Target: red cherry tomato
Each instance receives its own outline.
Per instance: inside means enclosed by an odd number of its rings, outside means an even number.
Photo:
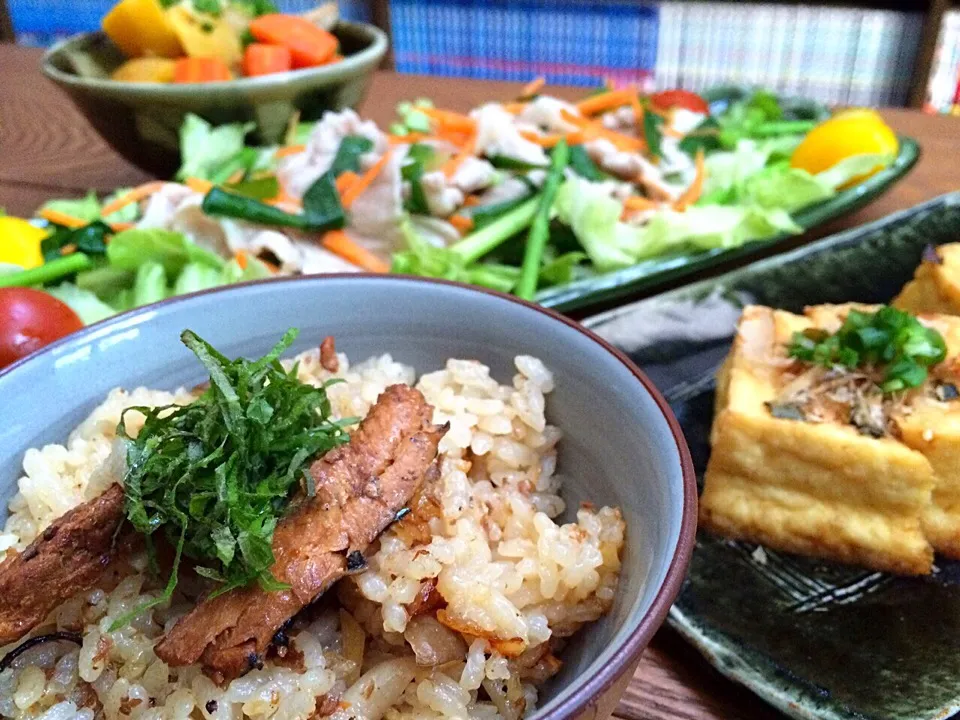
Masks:
[[[54,341],[83,327],[83,323],[71,308],[47,293],[29,288],[10,287],[0,289],[0,369]]]
[[[680,89],[674,89],[655,93],[650,96],[650,100],[654,107],[661,110],[666,110],[673,107],[679,107],[698,113],[709,114],[709,105],[702,97],[692,92]]]

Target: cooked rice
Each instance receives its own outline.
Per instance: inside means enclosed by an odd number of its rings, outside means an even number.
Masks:
[[[576,522],[559,526],[553,519],[564,511],[555,451],[562,433],[544,420],[545,397],[553,388],[553,376],[538,358],[518,356],[512,385],[500,385],[483,364],[470,360],[449,360],[444,369],[421,376],[416,386],[435,408],[434,422],[451,424],[440,446],[441,478],[437,500],[420,502],[406,519],[385,532],[366,572],[341,581],[336,592],[342,611],[329,602],[293,627],[289,652],[221,688],[196,667],[169,668],[153,654],[153,644],[192,604],[178,593],[171,606],[154,608],[120,631],[106,632],[114,620],[159,592],[145,572],[125,578],[115,589],[84,592],[61,606],[36,634],[57,629],[83,633],[81,649],[64,642],[44,643],[25,653],[0,675],[0,718],[151,720],[181,718],[294,720],[332,712],[337,720],[354,717],[399,719],[520,717],[536,709],[537,686],[557,671],[562,640],[609,609],[616,589],[625,528],[618,509],[581,507]],[[115,390],[69,437],[67,443],[26,451],[22,475],[0,542],[0,552],[22,550],[53,520],[123,476],[124,464],[114,432],[123,407],[189,402],[192,393]],[[337,376],[345,381],[328,389],[336,417],[363,417],[387,385],[416,382],[415,371],[384,354],[351,367],[343,354],[335,376],[322,368],[317,350],[299,356],[299,379],[316,384]]]

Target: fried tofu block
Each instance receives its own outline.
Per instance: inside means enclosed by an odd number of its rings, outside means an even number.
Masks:
[[[915,271],[914,279],[907,283],[891,304],[900,309],[914,314],[933,313],[960,315],[960,242],[938,246],[931,254],[925,253],[924,259]]]
[[[719,374],[716,415],[712,435],[712,453],[706,474],[700,514],[701,526],[723,535],[759,542],[776,549],[838,560],[903,574],[923,574],[931,571],[933,551],[923,529],[924,512],[929,508],[936,477],[928,457],[891,437],[877,438],[861,434],[853,426],[840,422],[812,422],[773,416],[767,404],[777,398],[786,381],[787,360],[783,349],[794,333],[816,325],[832,330],[838,327],[850,306],[811,308],[806,317],[756,306],[745,309],[731,353]]]

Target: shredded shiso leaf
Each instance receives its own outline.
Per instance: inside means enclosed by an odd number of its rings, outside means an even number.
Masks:
[[[162,595],[118,620],[112,628],[122,627],[146,609],[169,600],[177,584],[178,572],[183,556],[194,562],[194,572],[221,583],[213,595],[255,582],[268,591],[287,588],[269,572],[274,562],[272,547],[273,531],[300,487],[309,496],[313,485],[304,479],[310,460],[349,440],[344,428],[356,423],[356,417],[333,421],[326,386],[316,387],[298,381],[296,366],[286,371],[278,360],[299,334],[293,328],[260,360],[228,359],[189,329],[180,338],[209,372],[210,386],[199,398],[186,406],[138,407],[126,410],[118,426],[118,436],[125,442],[128,469],[125,477],[126,515],[135,530],[145,535],[152,568],[157,572],[156,533],[176,549],[169,578]],[[133,410],[142,413],[147,419],[135,439],[127,432],[125,414]]]

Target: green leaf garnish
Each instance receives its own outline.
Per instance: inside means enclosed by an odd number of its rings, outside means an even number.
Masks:
[[[832,335],[816,328],[795,334],[788,348],[789,357],[825,367],[845,367],[849,369],[879,369],[884,372],[878,385],[884,393],[894,392],[922,385],[928,376],[928,369],[946,358],[946,344],[940,333],[921,324],[914,316],[892,307],[884,306],[872,314],[851,310],[840,329]]]
[[[127,409],[121,419],[117,433],[126,446],[128,468],[125,478],[126,516],[136,530],[146,536],[148,551],[155,558],[154,534],[160,532],[177,550],[173,570],[162,595],[117,621],[111,630],[121,627],[148,608],[169,600],[176,586],[181,556],[194,562],[196,573],[222,583],[216,594],[255,582],[271,590],[284,588],[269,572],[274,562],[272,542],[275,526],[286,511],[310,460],[347,441],[343,428],[356,419],[332,421],[326,389],[299,382],[296,367],[285,371],[278,360],[299,334],[291,328],[267,355],[257,361],[227,358],[193,332],[184,330],[181,339],[207,369],[211,385],[190,405]],[[134,440],[126,430],[126,413],[134,410],[145,415],[144,426]]]

